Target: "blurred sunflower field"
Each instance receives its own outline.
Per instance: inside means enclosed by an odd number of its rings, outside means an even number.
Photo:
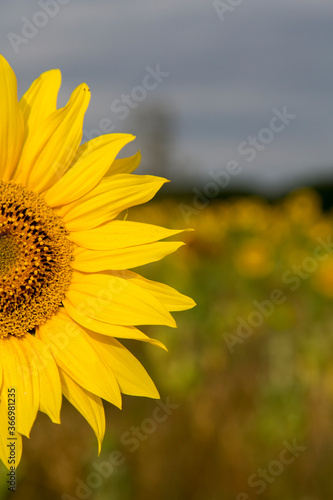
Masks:
[[[23,460],[17,472],[16,500],[46,498],[50,499],[143,500],[250,500],[258,498],[273,500],[317,500],[333,498],[332,466],[333,454],[333,214],[322,210],[320,198],[314,190],[302,189],[272,204],[258,197],[232,197],[222,200],[212,200],[207,206],[193,212],[186,222],[176,198],[166,197],[129,211],[128,218],[174,228],[191,227],[195,230],[184,233],[185,246],[161,262],[151,264],[139,270],[148,278],[167,283],[193,298],[198,304],[194,310],[174,314],[179,328],[151,327],[144,332],[164,343],[169,352],[143,343],[125,342],[148,369],[160,392],[161,401],[125,397],[122,412],[106,404],[107,430],[101,454],[98,458],[94,434],[81,416],[64,400],[61,426],[53,425],[43,413],[38,416],[29,440],[25,439]],[[12,498],[2,478],[0,499]]]

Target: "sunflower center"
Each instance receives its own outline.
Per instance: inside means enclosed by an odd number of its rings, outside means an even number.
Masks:
[[[0,338],[10,335],[21,336],[33,330],[52,316],[59,308],[69,286],[71,278],[72,270],[70,263],[72,259],[72,245],[66,236],[67,232],[62,221],[51,208],[46,205],[42,197],[31,192],[19,185],[5,183],[1,181],[0,186]]]
[[[10,234],[2,233],[0,236],[0,276],[5,275],[15,264],[19,254],[19,250],[14,238]]]

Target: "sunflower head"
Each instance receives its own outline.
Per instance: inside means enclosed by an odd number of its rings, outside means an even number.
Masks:
[[[81,145],[83,119],[91,93],[85,83],[74,90],[66,106],[58,109],[56,103],[61,77],[59,70],[48,71],[37,78],[21,99],[17,99],[16,78],[7,61],[0,56],[0,251],[0,457],[6,466],[19,463],[22,450],[22,435],[28,436],[39,409],[59,424],[62,394],[81,412],[94,429],[100,447],[106,429],[102,398],[121,408],[121,393],[156,398],[158,393],[151,379],[142,366],[117,338],[129,338],[147,342],[164,347],[161,343],[146,336],[138,327],[149,324],[176,325],[169,311],[188,309],[195,304],[192,300],[166,285],[145,279],[129,269],[160,259],[179,248],[184,243],[160,241],[181,231],[122,219],[118,215],[133,206],[149,201],[166,180],[158,177],[136,175],[132,173],[140,163],[140,153],[126,159],[116,159],[119,151],[135,137],[128,134],[108,134]],[[14,463],[7,444],[9,439],[15,439]]]
[[[43,197],[25,189],[22,185],[0,182],[0,194],[1,204],[0,227],[0,339],[11,335],[20,336],[33,331],[53,315],[61,305],[70,284],[72,272],[71,264],[72,256],[72,243],[66,238],[67,233],[62,219],[55,215],[54,211],[45,204]]]

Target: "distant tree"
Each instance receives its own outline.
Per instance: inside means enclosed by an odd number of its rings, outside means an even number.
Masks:
[[[137,132],[138,145],[142,152],[142,169],[150,173],[155,175],[168,177],[168,171],[170,170],[173,144],[175,132],[174,126],[175,120],[173,113],[162,102],[155,102],[144,105],[143,103],[136,111],[134,117],[135,124],[134,128]]]

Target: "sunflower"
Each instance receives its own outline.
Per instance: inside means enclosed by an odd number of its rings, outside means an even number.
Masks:
[[[147,202],[167,180],[159,177],[131,174],[140,163],[140,153],[126,159],[116,159],[119,151],[135,137],[128,134],[108,134],[80,145],[84,115],[90,99],[90,90],[84,82],[74,90],[66,106],[57,110],[56,104],[61,78],[60,70],[47,71],[37,78],[18,102],[16,76],[6,60],[0,55],[0,208],[0,458],[7,467],[18,465],[22,451],[22,435],[28,437],[39,410],[47,414],[53,422],[60,423],[62,393],[86,419],[96,434],[100,451],[105,429],[105,420],[102,398],[121,408],[121,394],[159,398],[153,382],[141,364],[116,338],[136,339],[163,347],[161,343],[148,337],[136,327],[143,324],[176,326],[170,311],[186,310],[195,304],[192,300],[166,285],[146,279],[129,269],[160,259],[178,249],[184,243],[159,241],[181,232],[147,224],[128,221],[118,215],[130,207]]]

